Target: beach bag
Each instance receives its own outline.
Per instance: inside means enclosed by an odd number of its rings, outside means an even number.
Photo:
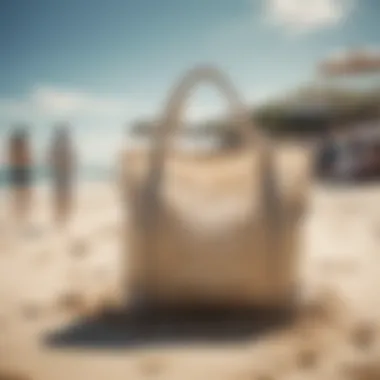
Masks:
[[[252,125],[250,112],[246,109],[228,79],[217,69],[210,67],[201,67],[192,70],[183,78],[170,96],[152,140],[152,147],[147,155],[130,154],[126,161],[125,194],[128,207],[128,215],[125,252],[125,288],[130,296],[148,303],[165,306],[191,306],[202,305],[213,306],[286,307],[293,300],[298,281],[300,226],[306,202],[305,176],[300,168],[290,169],[286,160],[280,165],[276,164],[279,153],[275,154],[273,142]],[[242,134],[244,145],[238,152],[220,153],[203,159],[189,158],[179,153],[172,153],[169,159],[171,137],[179,126],[186,99],[193,87],[203,81],[211,82],[226,96],[231,110],[231,121]]]

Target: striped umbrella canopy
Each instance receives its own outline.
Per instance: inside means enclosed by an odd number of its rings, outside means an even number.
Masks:
[[[328,77],[335,76],[351,75],[380,72],[380,48],[361,48],[336,54],[320,63],[318,69],[321,74]]]

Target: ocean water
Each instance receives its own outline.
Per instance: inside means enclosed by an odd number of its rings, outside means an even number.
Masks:
[[[177,136],[172,141],[173,146],[181,151],[194,152],[214,151],[220,149],[220,139],[215,137]],[[100,163],[98,164],[84,164],[78,169],[76,174],[77,180],[81,182],[96,181],[105,181],[112,180],[115,176],[115,168],[112,164],[108,165]],[[47,182],[51,179],[51,175],[49,169],[43,166],[35,166],[32,171],[32,179],[33,183],[42,183]],[[125,142],[125,148],[130,149],[137,149],[151,146],[152,142],[150,138],[143,137],[139,138],[134,137]],[[8,168],[4,165],[0,165],[0,188],[3,188],[9,185],[8,176]]]
[[[112,180],[115,174],[111,168],[99,166],[86,166],[78,169],[76,173],[76,178],[79,182],[100,181],[107,181]],[[32,170],[32,183],[39,184],[48,182],[51,178],[51,174],[48,168],[44,167],[34,167]],[[8,169],[5,165],[0,168],[0,188],[8,187],[9,183],[8,174]]]

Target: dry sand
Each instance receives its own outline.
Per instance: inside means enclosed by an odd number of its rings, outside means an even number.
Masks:
[[[115,184],[86,184],[79,189],[76,210],[70,225],[64,231],[53,228],[50,219],[48,189],[41,187],[38,191],[31,224],[20,231],[14,227],[6,204],[6,194],[1,194],[3,208],[0,243],[0,379],[64,380],[69,379],[142,379],[146,378],[169,379],[268,379],[380,379],[380,185],[336,188],[315,184],[311,186],[310,203],[304,227],[301,269],[301,287],[304,300],[298,316],[291,325],[255,338],[221,343],[191,343],[180,341],[175,344],[157,344],[139,347],[100,347],[96,350],[81,346],[53,347],[44,341],[49,333],[63,330],[74,323],[76,318],[93,315],[107,303],[117,287],[120,273],[122,209]],[[102,337],[97,336],[94,346],[102,342]]]

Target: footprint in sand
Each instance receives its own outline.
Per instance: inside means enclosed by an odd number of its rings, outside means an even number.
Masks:
[[[357,324],[356,324],[351,332],[350,337],[351,343],[356,347],[363,350],[369,349],[374,345],[376,338],[376,330],[374,325],[369,322],[362,322]]]
[[[142,373],[146,376],[157,376],[161,374],[163,372],[164,368],[164,360],[159,357],[154,356],[150,357],[144,357],[140,363],[140,369]]]
[[[323,289],[311,299],[305,301],[304,305],[301,306],[299,317],[300,321],[309,322],[317,322],[321,323],[326,324],[334,323],[338,321],[340,316],[344,310],[344,305],[340,297],[330,288],[325,288],[327,289]]]
[[[13,372],[9,372],[1,370],[0,371],[0,380],[30,380],[32,379],[28,376],[22,374],[18,374]]]
[[[89,251],[89,246],[88,241],[84,238],[77,238],[71,243],[70,250],[71,255],[76,258],[81,258],[87,255]]]
[[[57,301],[58,307],[60,309],[70,312],[81,312],[86,308],[86,304],[84,296],[81,293],[73,291],[68,291],[60,296]]]
[[[296,361],[298,369],[307,370],[313,369],[317,367],[319,362],[320,356],[320,354],[317,349],[316,349],[312,347],[305,347],[300,349],[298,353],[296,355]]]
[[[22,309],[22,313],[25,318],[29,320],[34,320],[38,318],[41,315],[42,311],[41,307],[35,304],[26,304],[28,305],[24,305]]]

